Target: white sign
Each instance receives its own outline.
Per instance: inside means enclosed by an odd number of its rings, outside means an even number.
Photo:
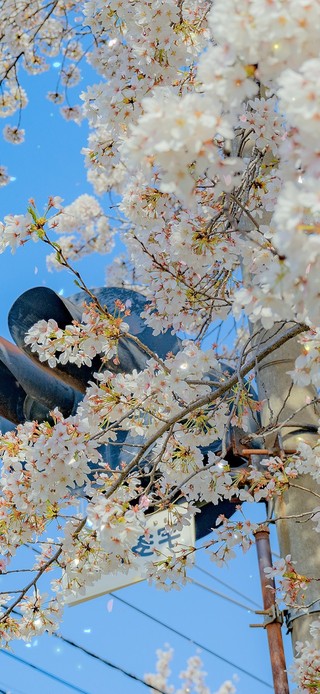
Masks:
[[[147,526],[149,530],[148,541],[143,534],[132,549],[136,554],[140,555],[140,564],[141,568],[138,573],[137,568],[131,569],[125,574],[108,574],[103,576],[94,583],[86,588],[85,592],[80,595],[68,596],[66,602],[70,607],[120,589],[138,582],[145,580],[144,571],[145,564],[155,557],[154,549],[160,550],[162,555],[167,556],[175,553],[179,553],[187,547],[194,546],[195,540],[195,527],[194,518],[190,520],[190,524],[178,529],[173,525],[170,534],[166,528],[168,521],[168,511],[161,511],[147,516]],[[179,507],[179,515],[187,507],[182,504]]]

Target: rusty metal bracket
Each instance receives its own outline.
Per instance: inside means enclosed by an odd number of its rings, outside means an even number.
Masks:
[[[260,434],[258,440],[258,447],[254,447],[250,445],[250,438],[245,431],[238,427],[233,427],[229,435],[229,444],[234,456],[249,459],[253,456],[278,456],[284,460],[287,455],[295,455],[299,451],[295,448],[290,449],[284,446],[281,433],[278,433],[275,439],[274,444],[271,448],[263,448],[264,437],[271,433],[267,431]],[[304,432],[306,431],[316,433],[316,426],[303,424],[297,425],[283,424],[282,428],[290,427],[296,429],[296,433]]]
[[[269,625],[277,622],[278,623],[283,624],[284,620],[284,616],[282,610],[281,612],[276,605],[272,605],[271,607],[265,610],[256,610],[254,614],[260,615],[264,615],[264,622],[256,624],[251,624],[248,626],[256,628],[260,627],[265,628]]]
[[[276,438],[275,446],[271,448],[245,446],[245,432],[237,427],[233,427],[230,438],[231,447],[234,455],[249,459],[252,456],[279,456],[283,458],[287,455],[297,454],[297,449],[292,449],[284,451],[281,438],[278,434]],[[263,440],[263,434],[261,436],[260,444]]]

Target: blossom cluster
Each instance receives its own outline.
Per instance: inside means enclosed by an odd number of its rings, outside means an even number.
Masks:
[[[188,660],[186,669],[180,673],[179,678],[182,682],[181,687],[175,688],[174,685],[170,685],[168,681],[171,673],[170,667],[170,663],[173,657],[173,649],[168,647],[164,650],[157,650],[156,674],[149,673],[145,675],[145,681],[150,687],[150,691],[155,693],[159,689],[167,694],[193,694],[193,692],[197,694],[213,694],[211,689],[207,685],[205,681],[206,674],[203,670],[203,664],[199,656],[191,656]],[[214,694],[235,694],[236,690],[232,682],[229,680],[224,682]]]
[[[303,334],[299,340],[302,346],[301,352],[295,362],[295,368],[290,374],[294,383],[301,386],[312,384],[316,387],[320,386],[319,373],[320,349],[320,333],[319,328],[315,328]]]
[[[320,635],[320,622],[318,618],[310,624],[310,641],[297,643],[297,656],[291,670],[291,675],[294,682],[298,684],[298,691],[304,694],[315,694],[319,691],[320,677],[320,651],[318,646]]]
[[[36,526],[36,517],[45,519],[49,517],[53,507],[68,495],[69,490],[80,488],[86,483],[90,470],[88,462],[99,463],[101,455],[97,449],[99,444],[94,438],[92,429],[83,419],[80,423],[76,416],[65,419],[57,410],[52,413],[53,425],[46,422],[39,424],[35,422],[27,422],[18,426],[16,431],[8,432],[1,437],[2,467],[1,471],[2,509],[3,521],[8,524],[3,536],[2,554],[6,554],[11,544],[15,547],[15,517],[18,526],[29,516],[29,539]],[[27,523],[24,528],[17,529],[17,540],[21,531],[28,533]],[[7,532],[11,538],[11,542],[7,536]]]
[[[286,557],[276,561],[272,567],[265,568],[265,573],[268,578],[277,578],[278,582],[278,590],[285,605],[293,607],[303,607],[304,605],[305,592],[311,579],[301,575],[296,571],[295,566],[296,562],[292,560],[291,555],[287,555]]]
[[[70,204],[59,209],[59,213],[48,221],[48,227],[56,233],[60,235],[55,243],[58,247],[58,252],[54,252],[47,256],[47,264],[49,269],[61,270],[61,254],[71,262],[77,260],[86,255],[94,252],[99,253],[110,253],[114,246],[114,232],[111,227],[108,218],[97,199],[92,196],[87,194],[83,194]]]
[[[54,368],[58,363],[65,364],[69,362],[80,366],[84,364],[91,367],[93,358],[98,354],[103,354],[106,360],[110,360],[117,355],[118,340],[128,332],[129,327],[122,317],[112,316],[105,318],[101,317],[101,313],[93,306],[88,306],[83,312],[81,324],[76,320],[62,330],[54,319],[49,319],[49,321],[41,320],[34,325],[26,334],[25,343],[31,345],[31,351],[38,351],[40,361],[47,361],[50,367]]]
[[[40,0],[7,0],[0,8],[0,20],[2,28],[2,37],[0,49],[0,81],[1,85],[0,108],[0,118],[10,118],[10,122],[5,127],[3,133],[6,140],[14,144],[19,144],[24,141],[24,129],[20,127],[22,111],[28,104],[28,96],[21,83],[20,66],[30,75],[37,75],[49,70],[56,56],[63,57],[58,90],[49,93],[48,98],[52,101],[63,104],[70,88],[78,84],[81,78],[81,73],[77,64],[85,54],[86,46],[82,45],[85,34],[81,26],[83,14],[81,0],[59,0],[47,3]],[[61,113],[65,118],[79,121],[81,111],[78,105],[72,107],[69,103],[61,108]],[[11,122],[12,115],[16,118]]]
[[[110,226],[108,218],[98,201],[91,195],[85,194],[79,196],[74,202],[66,206],[62,205],[62,199],[58,196],[50,196],[44,214],[39,214],[36,209],[35,201],[31,198],[27,214],[21,215],[11,214],[4,216],[4,222],[0,222],[0,253],[9,247],[12,252],[30,240],[36,242],[40,239],[46,238],[47,243],[52,247],[53,252],[47,256],[47,265],[49,270],[62,268],[68,266],[69,261],[74,261],[90,253],[110,253],[114,246],[114,231]],[[54,231],[60,235],[56,241],[48,238],[46,229],[50,232]]]

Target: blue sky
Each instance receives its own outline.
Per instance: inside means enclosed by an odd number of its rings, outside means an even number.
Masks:
[[[249,611],[199,586],[190,585],[179,592],[165,593],[142,583],[120,590],[117,596],[191,638],[190,642],[117,600],[106,596],[66,610],[61,630],[64,636],[140,677],[155,669],[155,650],[169,643],[175,650],[172,681],[177,683],[177,674],[184,668],[187,658],[199,651],[193,640],[236,664],[230,665],[206,652],[200,652],[212,691],[225,679],[238,675],[237,690],[239,694],[267,694],[271,689],[239,671],[236,665],[271,684],[266,632],[262,629],[251,629],[248,624],[262,620]],[[8,213],[24,213],[32,196],[41,210],[49,195],[60,195],[67,204],[84,192],[92,193],[91,187],[87,184],[81,149],[86,143],[86,125],[78,126],[62,119],[57,108],[44,98],[46,91],[54,87],[56,75],[53,67],[47,74],[32,78],[23,77],[22,82],[29,92],[29,104],[22,114],[22,125],[26,130],[26,142],[18,147],[3,142],[1,164],[7,165],[14,179],[8,187],[0,189],[0,220]],[[13,654],[51,673],[90,694],[141,694],[148,691],[146,687],[53,637],[44,636],[28,644],[14,643]],[[8,338],[7,315],[14,300],[26,289],[43,284],[67,296],[75,291],[72,277],[65,272],[48,273],[45,267],[45,248],[29,243],[13,256],[8,251],[0,257],[1,334]],[[214,591],[219,591],[249,607],[249,599],[261,604],[257,563],[254,549],[235,560],[224,570],[217,569],[204,552],[199,552],[197,564],[248,597],[241,597],[195,567],[191,576]],[[13,694],[67,694],[75,690],[38,672],[0,652],[0,689]],[[96,286],[104,283],[106,257],[96,256],[79,264],[87,284]],[[264,505],[245,506],[245,512],[252,518],[264,519]],[[291,646],[287,636],[286,645],[289,660],[291,660]]]

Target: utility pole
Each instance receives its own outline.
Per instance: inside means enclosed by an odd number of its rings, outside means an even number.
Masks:
[[[297,338],[292,338],[263,360],[256,368],[256,378],[259,400],[263,402],[261,420],[263,428],[276,423],[277,431],[264,437],[266,448],[277,451],[284,456],[290,451],[296,450],[302,441],[314,446],[319,438],[318,431],[320,420],[320,405],[306,405],[318,397],[316,390],[313,386],[300,387],[293,384],[288,372],[294,370],[296,359],[302,351]],[[310,475],[301,475],[295,481],[296,487],[292,486],[274,502],[274,513],[281,556],[284,557],[290,554],[298,573],[307,577],[319,579],[308,584],[306,604],[310,606],[305,611],[289,610],[287,625],[291,632],[294,653],[297,641],[311,640],[309,631],[310,625],[320,614],[320,548],[319,537],[314,533],[312,520],[308,515],[300,516],[320,506],[320,487]],[[270,341],[288,328],[288,323],[277,322],[271,330],[263,330],[260,323],[251,325],[253,345],[255,350],[267,346]],[[247,231],[253,228],[252,221],[243,213],[238,222],[238,229]],[[249,137],[242,151],[242,156],[251,156],[253,145]],[[261,221],[263,225],[270,225],[271,213],[264,211]],[[244,268],[244,277],[250,285],[250,272]],[[268,163],[271,155],[267,151],[264,162]],[[260,93],[264,95],[263,85]],[[238,153],[234,144],[234,153]],[[315,645],[320,649],[320,642]]]
[[[288,372],[294,369],[295,361],[301,351],[297,338],[293,338],[267,357],[256,369],[259,398],[263,403],[261,416],[263,428],[276,423],[277,431],[266,435],[265,439],[267,448],[279,451],[280,456],[296,450],[302,441],[314,447],[319,437],[317,431],[319,426],[320,410],[318,405],[308,404],[318,396],[313,386],[302,387],[293,385]],[[310,625],[320,613],[320,543],[313,529],[311,515],[315,508],[320,506],[320,487],[310,475],[300,475],[283,495],[277,498],[274,507],[274,513],[280,548],[281,556],[291,555],[298,573],[309,578],[319,579],[308,584],[306,602],[307,610],[290,610],[287,624],[292,633],[293,649],[297,641],[311,640],[309,629]],[[255,348],[259,348],[262,342],[264,346],[285,326],[278,323],[270,330],[260,330],[255,341]],[[320,642],[314,646],[320,648]]]

